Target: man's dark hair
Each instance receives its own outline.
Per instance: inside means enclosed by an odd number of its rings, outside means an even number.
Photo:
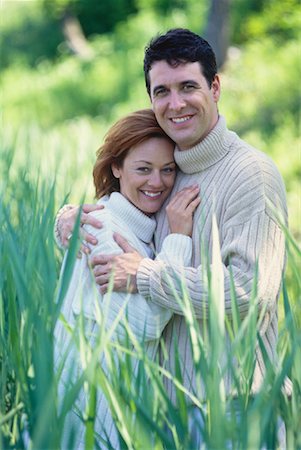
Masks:
[[[203,38],[187,29],[176,28],[168,31],[165,35],[160,35],[152,39],[149,44],[145,49],[144,66],[145,81],[148,94],[150,95],[150,84],[149,73],[154,62],[165,60],[170,66],[175,67],[183,63],[192,62],[199,62],[203,74],[210,88],[217,71],[216,59],[212,48],[208,42]]]

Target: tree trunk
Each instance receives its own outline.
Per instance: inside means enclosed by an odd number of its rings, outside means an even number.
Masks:
[[[230,0],[211,0],[208,16],[207,25],[204,33],[204,37],[210,44],[215,52],[216,56],[218,69],[222,67],[226,60],[227,52],[229,44],[229,18]]]
[[[87,60],[92,59],[94,54],[94,53],[83,33],[80,23],[76,17],[69,13],[65,13],[63,17],[62,22],[63,33],[66,39],[67,44],[71,51],[81,58]]]

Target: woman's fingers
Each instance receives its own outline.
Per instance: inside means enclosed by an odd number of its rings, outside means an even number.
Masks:
[[[199,192],[199,188],[196,184],[195,186],[185,188],[175,194],[175,195],[170,201],[168,206],[170,206],[180,208],[180,207],[185,208],[191,201]]]
[[[191,237],[193,225],[193,214],[195,210],[200,203],[199,191],[199,187],[196,185],[182,189],[176,194],[167,206],[166,209],[170,230],[173,233],[178,233],[187,235]]]
[[[100,204],[83,204],[82,209],[83,212],[86,213],[92,212],[98,210],[100,210],[104,208],[104,205]]]
[[[58,223],[58,227],[60,239],[64,247],[67,247],[69,244],[71,234],[72,235],[74,227],[79,211],[79,207],[75,206],[65,211],[60,217]],[[92,226],[92,227],[100,229],[103,225],[102,222],[89,213],[96,210],[102,209],[105,207],[102,205],[98,205],[86,204],[83,205],[80,219],[81,228],[85,223]],[[91,233],[86,232],[82,227],[80,231],[80,236],[88,243],[93,245],[97,244],[97,240]]]
[[[192,188],[187,188],[180,191],[179,191],[169,203],[167,207],[170,211],[174,210],[179,212],[184,211],[189,207],[194,199],[198,198],[199,190],[199,186]]]
[[[103,224],[102,222],[92,215],[84,212],[84,210],[83,210],[80,221],[81,225],[87,224],[99,229],[102,228]],[[99,209],[103,209],[103,204],[102,206],[101,204],[102,208],[97,208]]]

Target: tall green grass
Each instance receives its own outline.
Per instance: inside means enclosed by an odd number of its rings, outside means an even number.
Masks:
[[[79,346],[85,357],[82,374],[75,379],[63,399],[58,398],[57,389],[61,374],[59,370],[55,372],[53,359],[54,343],[54,329],[59,317],[64,291],[67,287],[76,253],[76,239],[74,241],[61,286],[57,282],[62,256],[55,247],[53,236],[53,224],[58,202],[54,177],[39,176],[39,171],[32,172],[30,167],[37,167],[28,156],[26,163],[15,165],[13,148],[7,148],[2,153],[2,173],[0,215],[0,249],[1,253],[0,280],[1,293],[0,304],[0,448],[59,449],[66,415],[76,404],[77,395],[84,384],[87,391],[87,408],[81,412],[86,431],[86,448],[107,448],[94,435],[96,391],[100,388],[107,397],[119,432],[121,449],[177,449],[186,450],[195,448],[191,430],[191,404],[199,408],[201,418],[197,427],[201,427],[205,448],[235,448],[239,449],[276,448],[277,419],[281,417],[286,424],[288,449],[301,448],[301,280],[299,271],[301,255],[300,247],[286,229],[288,256],[289,286],[284,278],[282,299],[284,312],[279,338],[279,365],[273,368],[265,354],[267,372],[261,389],[255,397],[251,393],[254,348],[258,339],[256,283],[251,297],[249,315],[242,321],[239,316],[233,288],[233,320],[229,321],[223,314],[222,272],[217,239],[213,253],[213,271],[207,274],[210,303],[209,318],[204,333],[200,334],[184,283],[182,283],[182,295],[178,298],[188,325],[198,383],[196,392],[189,391],[183,386],[180,360],[176,357],[174,374],[169,373],[155,361],[149,360],[143,344],[136,341],[128,329],[127,339],[121,342],[111,342],[106,338],[100,314],[93,347],[90,343],[88,332],[80,321],[77,327],[65,327],[73,345]],[[164,387],[164,377],[172,378],[176,391],[176,405],[172,404]],[[232,396],[225,397],[223,383],[227,371],[231,371],[234,379]],[[293,381],[293,392],[290,399],[282,392],[282,385],[287,375]],[[98,362],[101,350],[105,352],[109,362],[107,375]],[[201,380],[206,389],[206,402],[200,402]],[[139,359],[139,368],[133,376],[133,361]],[[230,336],[231,345],[226,347],[224,338],[226,331]],[[72,449],[72,429],[68,438]],[[239,369],[231,362],[237,360]],[[24,143],[23,152],[29,150]]]

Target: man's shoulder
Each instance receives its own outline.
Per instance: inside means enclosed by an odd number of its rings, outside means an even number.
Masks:
[[[258,205],[261,203],[263,209],[269,209],[269,205],[274,203],[278,206],[281,205],[281,209],[285,210],[286,198],[284,182],[282,177],[276,165],[270,156],[239,138],[238,139],[235,146],[232,150],[231,163],[231,177],[228,177],[228,192],[226,197],[232,201],[234,196],[240,202],[247,202],[246,198],[252,202],[256,200]]]
[[[237,139],[233,140],[230,148],[229,154],[230,158],[236,163],[233,162],[233,168],[236,168],[237,176],[245,176],[248,172],[250,175],[261,174],[264,180],[268,176],[281,179],[280,173],[275,163],[271,157],[267,154],[251,145],[242,139],[237,136]]]

